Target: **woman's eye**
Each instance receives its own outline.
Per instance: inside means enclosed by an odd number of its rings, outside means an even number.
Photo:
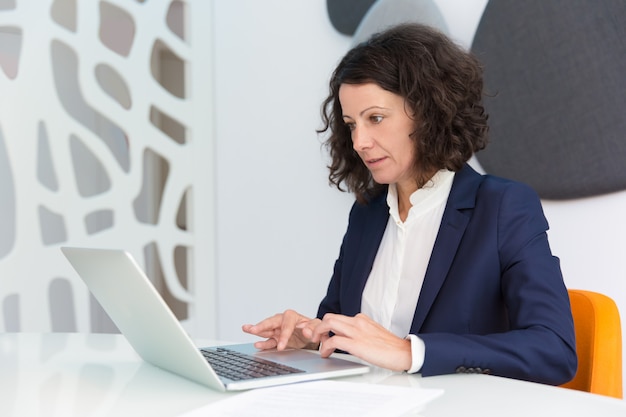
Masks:
[[[355,129],[355,124],[353,123],[345,123],[345,124],[351,132],[352,131]]]
[[[372,115],[374,116],[370,116],[370,121],[375,124],[382,122],[383,118],[383,116],[377,115]]]

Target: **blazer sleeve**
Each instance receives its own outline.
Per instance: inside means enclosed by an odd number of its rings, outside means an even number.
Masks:
[[[480,372],[557,385],[569,381],[575,373],[577,364],[573,323],[567,290],[564,285],[558,258],[552,255],[547,236],[548,224],[544,216],[539,198],[531,188],[519,183],[484,181],[478,194],[476,207],[471,214],[470,225],[463,238],[463,244],[455,259],[456,267],[451,270],[446,283],[459,289],[466,288],[464,298],[446,298],[450,291],[442,287],[433,316],[425,326],[426,331],[417,335],[424,341],[426,349],[424,364],[421,371],[423,376],[461,372]],[[495,325],[473,331],[470,325],[466,331],[447,331],[445,313],[471,323],[472,317],[481,317],[481,311],[491,311],[493,304],[502,302],[501,310],[505,318],[503,326]],[[471,289],[485,287],[483,299],[479,292]],[[485,314],[480,320],[489,322],[489,317]],[[492,257],[497,263],[495,268],[491,263]]]

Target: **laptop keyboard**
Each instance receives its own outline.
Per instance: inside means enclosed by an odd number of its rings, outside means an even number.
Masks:
[[[216,348],[211,350],[205,349],[200,349],[201,353],[220,377],[225,377],[236,381],[271,376],[282,375],[305,372],[302,370],[291,367],[250,355],[245,354],[224,348]]]

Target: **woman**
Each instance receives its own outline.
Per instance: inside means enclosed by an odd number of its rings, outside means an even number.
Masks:
[[[315,319],[289,310],[252,325],[243,325],[244,331],[267,339],[256,343],[259,349],[318,348],[325,358],[336,350],[346,351],[372,364],[396,371],[419,372],[424,376],[460,372],[486,373],[551,384],[563,384],[573,377],[577,364],[571,311],[558,260],[551,253],[546,234],[548,227],[538,196],[527,185],[477,173],[466,163],[474,153],[484,148],[487,142],[487,118],[482,103],[482,70],[478,61],[443,35],[422,25],[406,24],[390,28],[347,52],[330,79],[330,93],[323,105],[324,132],[331,130],[327,143],[332,159],[329,178],[341,191],[345,187],[356,196],[334,272]]]

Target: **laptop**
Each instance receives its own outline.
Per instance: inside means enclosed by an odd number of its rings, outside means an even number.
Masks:
[[[368,373],[370,367],[364,364],[336,357],[322,358],[317,352],[297,349],[259,351],[250,343],[223,346],[197,347],[193,342],[131,254],[123,250],[62,247],[62,251],[92,293],[124,336],[142,359],[158,367],[219,391],[236,391],[320,379]],[[251,375],[240,376],[238,368],[246,368]],[[234,365],[235,360],[243,361],[245,365]]]

